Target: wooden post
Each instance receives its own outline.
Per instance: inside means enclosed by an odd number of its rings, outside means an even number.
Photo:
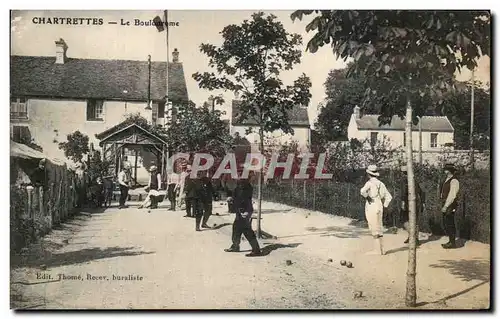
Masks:
[[[313,210],[317,209],[316,208],[315,204],[316,194],[316,180],[313,179]]]
[[[113,147],[115,154],[115,175],[117,175],[120,170],[120,162],[118,157],[118,153],[117,144],[115,143],[113,143]]]
[[[27,188],[28,207],[28,216],[29,220],[33,220],[32,207],[32,203],[33,189],[30,187]]]
[[[303,185],[303,196],[304,204],[304,208],[306,208],[307,200],[307,193],[306,184],[306,180],[304,180]]]
[[[135,149],[135,157],[134,176],[134,180],[136,185],[138,184],[137,179],[137,173],[138,157],[138,151],[139,150]]]
[[[103,147],[102,155],[101,158],[103,162],[104,160],[105,162],[106,158],[107,144],[104,144]]]
[[[474,168],[474,146],[473,142],[474,142],[473,138],[474,122],[474,90],[475,86],[474,79],[474,70],[472,70],[472,75],[471,96],[471,104],[470,131],[469,141],[470,145],[470,165],[473,170]]]

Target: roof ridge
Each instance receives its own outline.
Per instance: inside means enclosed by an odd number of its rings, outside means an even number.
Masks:
[[[145,60],[123,59],[113,59],[95,58],[91,58],[67,57],[68,60],[95,61],[111,61],[132,62],[142,62],[146,63],[149,61]],[[56,58],[56,56],[44,56],[24,55],[10,55],[10,57],[33,58]],[[167,63],[174,65],[181,65],[184,63],[180,62],[174,62],[170,61]],[[150,62],[155,63],[166,63],[166,61],[157,61],[153,60]]]

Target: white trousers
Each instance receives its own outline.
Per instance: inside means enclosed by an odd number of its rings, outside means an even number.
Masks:
[[[369,229],[373,236],[383,236],[383,205],[380,199],[376,199],[371,203],[366,202],[365,207],[365,215],[368,223]]]

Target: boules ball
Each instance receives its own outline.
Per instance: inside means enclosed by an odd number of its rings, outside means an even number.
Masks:
[[[343,267],[344,266],[346,265],[346,261],[345,260],[341,260],[340,263]]]
[[[346,264],[347,268],[353,268],[353,266],[351,262],[347,262]]]

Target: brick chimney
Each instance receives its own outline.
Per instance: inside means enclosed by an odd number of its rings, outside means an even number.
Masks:
[[[355,118],[356,119],[360,119],[360,107],[356,105],[356,106],[354,107],[353,114]]]
[[[172,62],[175,63],[179,62],[179,53],[177,49],[176,47],[172,53]]]
[[[66,54],[68,47],[65,42],[61,37],[58,41],[55,41],[56,47],[56,64],[64,64],[67,58]]]

